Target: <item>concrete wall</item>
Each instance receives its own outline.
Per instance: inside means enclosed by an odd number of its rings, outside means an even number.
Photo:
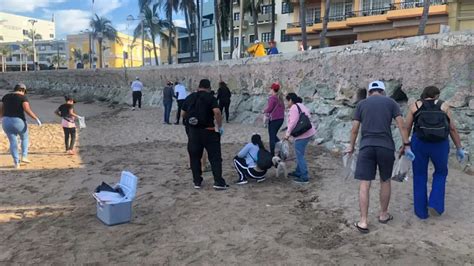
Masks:
[[[234,94],[231,107],[233,121],[244,123],[255,123],[261,120],[260,113],[266,102],[269,87],[272,82],[280,82],[285,93],[294,91],[301,95],[314,114],[314,121],[318,128],[317,141],[330,149],[340,148],[349,141],[350,119],[358,91],[365,88],[370,81],[380,79],[386,81],[389,96],[400,88],[411,101],[419,97],[423,88],[429,85],[438,86],[442,91],[441,99],[448,100],[453,107],[453,112],[465,146],[473,153],[474,134],[470,132],[474,129],[474,93],[473,89],[474,67],[474,32],[464,32],[367,43],[258,58],[251,58],[199,64],[190,64],[148,68],[87,70],[47,71],[0,74],[0,87],[23,82],[29,87],[43,93],[64,94],[72,94],[81,99],[100,99],[129,104],[131,98],[128,83],[139,75],[146,87],[144,94],[146,105],[160,106],[162,89],[167,80],[181,79],[189,88],[195,89],[201,78],[210,78],[215,89],[219,80],[227,81]],[[401,103],[402,109],[406,110],[406,103]],[[394,135],[397,139],[399,134],[394,129]]]

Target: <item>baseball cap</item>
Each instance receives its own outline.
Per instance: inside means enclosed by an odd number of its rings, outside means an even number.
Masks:
[[[139,80],[139,77],[136,77],[136,80]]]
[[[253,42],[256,44],[260,43],[261,42],[257,39]]]
[[[207,79],[202,79],[201,81],[200,79],[199,88],[207,89],[210,89],[211,87],[210,81]]]
[[[280,88],[280,87],[279,83],[275,83],[277,82],[273,83],[271,86],[271,89],[276,92],[278,92]]]
[[[377,80],[375,81],[374,81],[369,84],[368,91],[369,93],[372,90],[378,89],[379,90],[384,90],[385,92],[385,86],[383,82],[378,80]]]

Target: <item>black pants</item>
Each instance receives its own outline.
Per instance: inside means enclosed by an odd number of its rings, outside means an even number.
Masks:
[[[266,170],[262,171],[258,171],[253,168],[250,168],[247,166],[245,158],[240,158],[236,156],[233,161],[234,162],[234,166],[236,170],[239,175],[239,181],[247,180],[248,177],[252,178],[257,180],[265,178]]]
[[[76,136],[76,128],[67,128],[63,127],[65,139],[65,145],[66,151],[73,150],[75,142]]]
[[[229,120],[229,112],[230,100],[228,101],[219,101],[219,107],[221,112],[225,111],[226,122],[230,121]]]
[[[222,186],[226,184],[225,180],[222,177],[222,163],[220,139],[220,134],[214,131],[200,128],[187,127],[188,141],[188,151],[190,159],[191,168],[193,176],[194,185],[201,185],[203,180],[202,176],[201,159],[202,158],[204,149],[206,149],[214,178],[214,184],[217,185]]]
[[[138,102],[138,107],[141,108],[142,94],[142,92],[140,91],[133,91],[132,95],[133,103],[133,107],[136,107],[137,100]]]
[[[182,107],[184,102],[185,102],[184,98],[183,100],[177,100],[178,109],[177,110],[176,120],[176,124],[179,124],[179,122],[181,115]],[[184,125],[184,122],[183,123]]]
[[[273,156],[274,156],[275,144],[279,141],[280,141],[278,137],[277,136],[278,132],[282,125],[284,121],[283,119],[277,119],[279,120],[274,120],[269,122],[268,126],[268,130],[270,143],[270,151],[272,155]]]

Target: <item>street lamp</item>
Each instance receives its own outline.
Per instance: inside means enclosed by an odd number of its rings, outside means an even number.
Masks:
[[[128,15],[127,17],[127,21],[129,21],[140,20],[142,33],[142,56],[142,66],[146,65],[145,64],[145,54],[144,41],[145,35],[144,26],[144,22],[146,18],[145,14],[142,11],[138,16],[137,18],[134,18],[133,15]],[[154,15],[151,19],[151,23],[156,24],[160,23],[159,22],[159,18],[155,16]]]
[[[39,21],[33,19],[29,19],[28,22],[31,23],[32,27],[32,38],[33,54],[33,64],[35,72],[37,70],[36,63],[36,56],[35,39],[35,35],[34,24]]]

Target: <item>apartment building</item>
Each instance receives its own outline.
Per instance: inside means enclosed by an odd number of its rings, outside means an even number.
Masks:
[[[56,41],[50,40],[48,41],[40,40],[35,42],[37,62],[38,66],[37,70],[41,70],[55,68],[58,66],[60,68],[67,68],[68,56],[66,52],[67,45],[65,40],[60,40]],[[10,52],[6,59],[6,71],[19,71],[34,70],[32,42],[24,42],[4,42],[0,44],[0,46],[7,46]],[[61,58],[58,60],[55,58]]]
[[[41,40],[51,40],[55,39],[55,25],[53,17],[51,21],[12,14],[8,13],[0,12],[0,43],[5,42],[19,42],[31,40],[28,34],[32,29],[41,36]]]
[[[393,0],[332,0],[330,9],[327,38],[327,43],[331,46],[355,43],[353,42],[358,41],[363,42],[368,41],[390,39],[413,36],[417,35],[418,28],[423,8],[423,0],[407,0],[403,1]],[[306,27],[308,39],[308,45],[315,47],[319,47],[319,37],[322,30],[322,20],[324,16],[325,4],[325,0],[306,0]],[[429,18],[426,27],[425,34],[433,34],[449,30],[449,13],[448,2],[445,0],[431,0],[431,5],[429,11]],[[301,24],[299,20],[299,2],[296,0],[290,0],[295,7],[295,22],[288,24],[286,33],[298,40],[301,40]]]
[[[102,45],[103,55],[103,66],[111,68],[136,67],[140,67],[143,65],[142,56],[142,43],[140,38],[137,38],[134,42],[134,37],[120,32],[118,32],[118,41],[114,41],[104,40]],[[92,38],[92,34],[89,32],[82,32],[80,33],[67,36],[69,60],[69,68],[72,69],[78,68],[78,66],[85,68],[95,68],[99,66],[99,61],[98,42]],[[144,41],[145,55],[145,65],[156,65],[155,56],[152,43],[149,41]],[[80,50],[82,55],[87,54],[81,58],[74,57],[74,50]],[[159,44],[156,44],[157,47],[156,51],[159,63],[160,52],[160,48]]]

